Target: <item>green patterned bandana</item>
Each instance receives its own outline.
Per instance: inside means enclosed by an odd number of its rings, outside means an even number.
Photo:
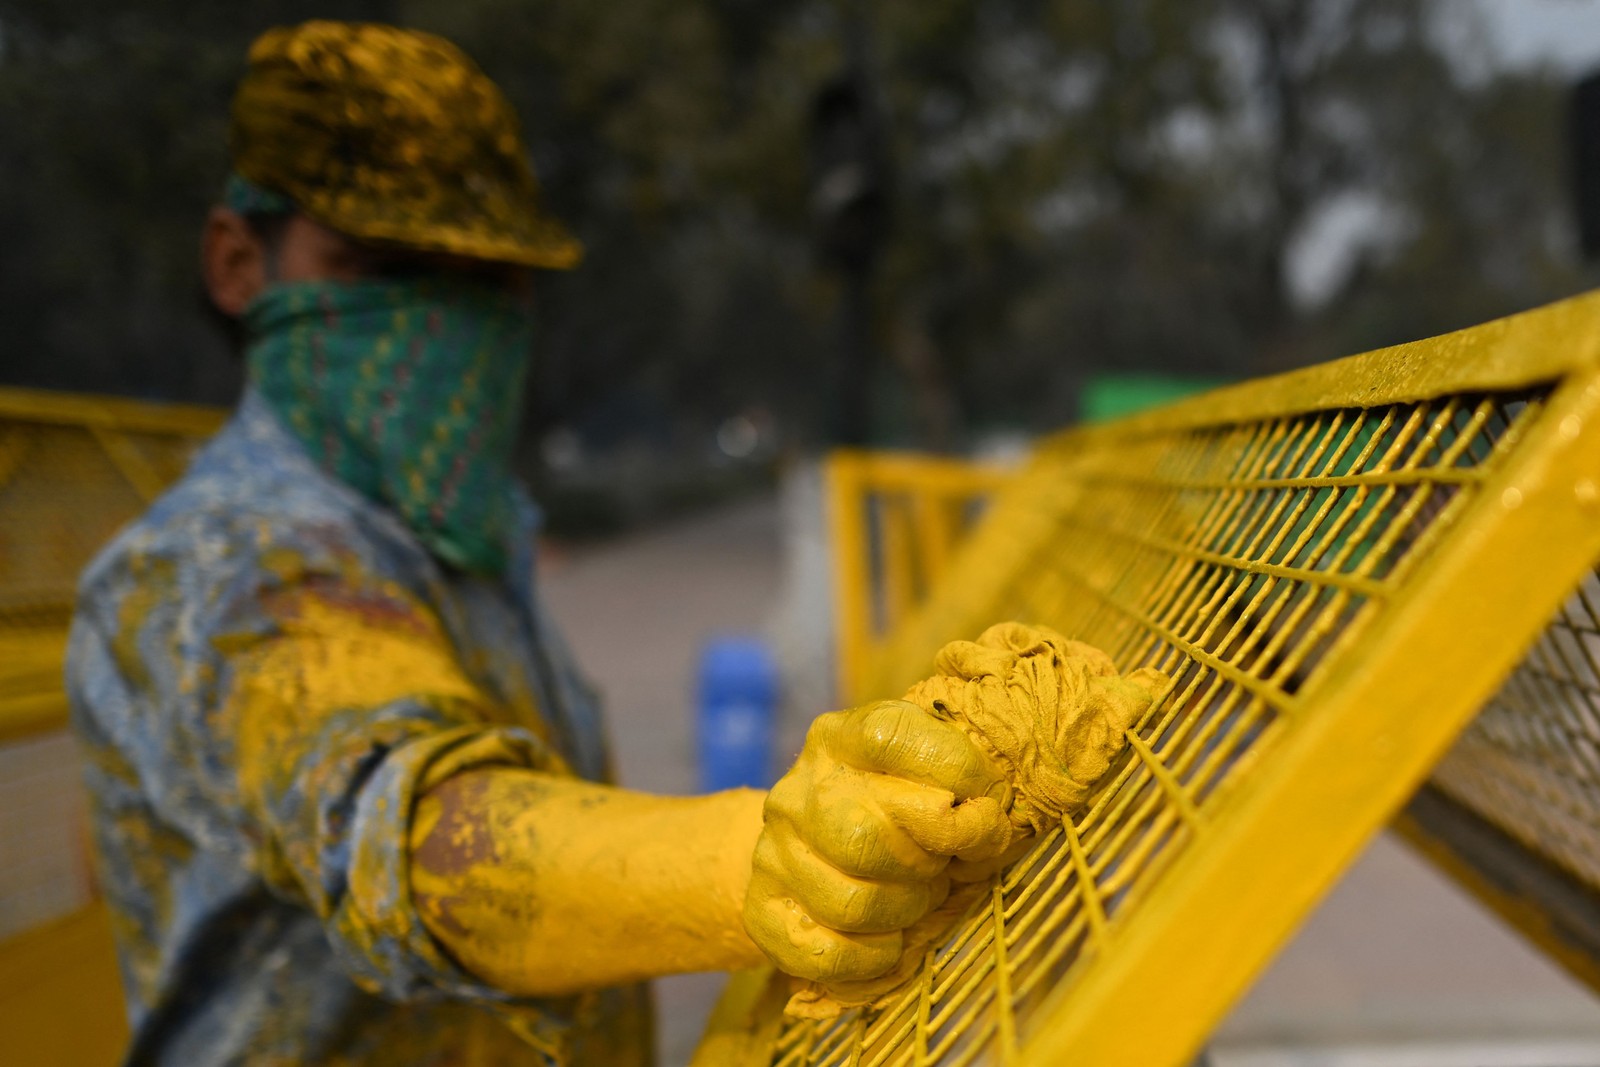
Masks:
[[[222,195],[222,204],[240,215],[251,216],[255,215],[278,216],[291,214],[296,210],[293,202],[286,196],[253,183],[236,172],[227,178]]]
[[[247,356],[252,384],[324,468],[368,497],[395,509],[436,557],[465,570],[492,575],[504,570],[506,545],[514,520],[514,480],[510,468],[521,408],[523,382],[533,335],[528,303],[480,283],[431,277],[340,282],[303,282],[272,285],[248,307],[244,319],[250,340]]]

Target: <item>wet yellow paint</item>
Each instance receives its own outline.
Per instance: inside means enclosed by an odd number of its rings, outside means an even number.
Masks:
[[[491,985],[528,997],[566,995],[668,973],[735,969],[763,958],[745,927],[769,930],[762,947],[780,946],[786,969],[820,981],[796,995],[790,1010],[823,1015],[877,999],[897,986],[1031,832],[1077,806],[1123,745],[1122,734],[1164,680],[1152,671],[1120,678],[1102,653],[1048,632],[1010,624],[940,652],[939,675],[912,688],[909,698],[819,718],[800,762],[768,802],[763,836],[763,794],[747,790],[693,798],[654,797],[571,778],[556,759],[546,771],[496,765],[492,752],[421,782],[408,840],[412,897],[420,923],[470,972]],[[240,784],[247,803],[292,789],[304,743],[347,710],[412,697],[467,710],[466,720],[492,721],[495,709],[460,668],[436,619],[404,598],[299,584],[266,605],[278,628],[269,637],[239,646],[229,710],[239,752]],[[264,873],[282,885],[292,878],[296,840],[263,849]]]
[[[118,667],[133,685],[149,685],[149,669],[138,643],[145,619],[156,608],[171,599],[177,571],[169,560],[142,556],[133,566],[141,579],[129,589],[118,606],[116,635],[112,642],[112,651]]]
[[[928,950],[945,938],[970,907],[990,893],[989,876],[1026,849],[1033,834],[1081,809],[1098,781],[1127,744],[1126,732],[1168,683],[1162,672],[1146,668],[1122,677],[1104,652],[1045,628],[1006,623],[989,628],[977,640],[948,643],[935,658],[937,674],[912,686],[905,699],[915,712],[956,727],[1003,776],[1007,791],[967,797],[955,792],[943,812],[926,810],[926,805],[887,804],[892,820],[908,830],[922,820],[929,828],[911,834],[930,855],[956,858],[924,886],[931,887],[919,911],[909,899],[901,899],[902,910],[883,909],[871,943],[860,938],[840,954],[832,973],[786,967],[814,980],[801,984],[787,1005],[789,1014],[828,1019],[852,1007],[881,1003],[915,976]],[[1011,833],[997,840],[994,834],[962,836],[963,823],[978,828],[998,796],[1003,798]],[[961,770],[933,759],[925,765],[953,775],[943,781],[962,782]],[[834,933],[804,929],[796,941],[824,939]],[[885,962],[868,971],[872,953]],[[909,783],[896,783],[896,791],[909,794]],[[826,883],[820,877],[809,888],[814,892]],[[827,915],[809,916],[827,924]]]
[[[492,767],[460,774],[433,788],[416,807],[411,838],[411,878],[415,903],[429,930],[475,975],[500,988],[523,995],[559,995],[663,974],[749,967],[763,958],[739,922],[756,838],[760,830],[763,794],[748,789],[688,798],[651,796],[553,774]]]
[[[240,788],[247,802],[285,787],[295,759],[331,718],[354,709],[374,708],[407,697],[472,709],[472,719],[489,720],[489,701],[461,671],[436,618],[396,590],[368,595],[339,588],[300,585],[269,600],[266,608],[277,624],[276,633],[238,649],[227,719],[236,733]]]
[[[885,701],[820,717],[812,726],[798,762],[772,789],[765,807],[765,827],[755,857],[744,922],[763,949],[784,972],[809,979],[834,982],[876,977],[893,968],[904,952],[903,931],[946,901],[953,875],[965,865],[993,859],[1014,835],[1006,810],[1010,792],[1001,767],[974,746],[960,728],[903,701]]]
[[[1017,793],[1011,809],[1013,823],[1040,832],[1082,807],[1092,788],[1127,744],[1125,733],[1168,683],[1166,675],[1150,667],[1121,676],[1108,655],[1091,645],[1070,640],[1048,628],[1004,623],[990,627],[975,641],[952,641],[937,654],[935,675],[911,687],[905,697],[935,716],[960,724],[979,747],[1003,765]]]

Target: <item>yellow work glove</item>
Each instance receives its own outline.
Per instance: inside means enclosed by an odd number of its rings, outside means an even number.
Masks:
[[[751,936],[783,970],[813,980],[796,988],[786,1010],[795,1015],[827,1019],[858,1005],[881,1005],[914,975],[925,954],[989,891],[981,880],[1027,851],[1036,834],[1080,812],[1127,744],[1126,735],[1169,684],[1162,672],[1146,668],[1121,676],[1107,654],[1043,627],[1004,623],[988,628],[976,641],[952,641],[935,658],[935,674],[911,687],[904,702],[881,704],[821,721],[799,764],[770,796],[745,915]],[[867,742],[868,759],[849,756],[872,737],[893,737],[893,743]],[[996,824],[994,803],[1005,809],[1004,827]]]
[[[1004,854],[1016,834],[1008,814],[1010,791],[1001,766],[978,749],[961,728],[904,701],[885,701],[819,717],[811,728],[798,761],[768,794],[744,912],[745,927],[756,944],[787,974],[819,981],[847,981],[873,978],[892,970],[902,957],[905,931],[944,902],[950,886],[952,860],[983,863]]]
[[[984,753],[1001,766],[1014,790],[1011,819],[1017,827],[1043,831],[1084,806],[1094,786],[1127,745],[1125,734],[1169,683],[1167,676],[1149,667],[1122,676],[1105,652],[1044,627],[1007,622],[991,626],[974,641],[951,641],[935,656],[936,674],[912,686],[905,698],[939,718],[958,724]]]

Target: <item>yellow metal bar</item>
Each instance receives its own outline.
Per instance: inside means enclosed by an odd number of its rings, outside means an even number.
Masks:
[[[1331,571],[1318,571],[1259,562],[1222,553],[1189,548],[1178,541],[1142,533],[1133,529],[1122,529],[1095,521],[1079,521],[1076,526],[1110,535],[1116,538],[1191,559],[1196,562],[1232,567],[1253,574],[1306,581],[1345,589],[1370,597],[1383,595],[1385,589],[1381,584],[1359,577]]]
[[[914,601],[914,561],[911,554],[915,542],[911,533],[907,504],[902,494],[883,494],[878,497],[878,512],[882,562],[881,599],[883,630],[891,629],[906,617]]]
[[[1009,1067],[1018,1063],[1017,1039],[1012,1004],[1012,978],[1007,958],[1006,945],[1004,892],[1001,879],[995,878],[992,888],[996,985],[996,1001],[995,1008],[1000,1039],[1001,1063]]]
[[[1116,477],[1115,482],[1154,488],[1167,488],[1189,490],[1239,490],[1339,488],[1369,486],[1412,485],[1423,483],[1465,484],[1481,481],[1483,476],[1476,469],[1444,470],[1432,469],[1424,471],[1413,470],[1299,478],[1274,478],[1216,479],[1193,481],[1155,476],[1126,478]],[[1084,479],[1085,484],[1112,481],[1110,476],[1099,478],[1091,476]]]
[[[840,702],[847,702],[858,685],[870,640],[870,595],[865,509],[861,490],[863,475],[861,457],[857,453],[842,451],[831,454],[824,467],[825,501],[830,538],[833,585],[836,671]]]
[[[925,956],[921,974],[917,983],[918,1003],[914,1036],[914,1062],[917,1067],[927,1067],[932,1063],[928,1048],[928,1039],[931,990],[935,974],[933,965],[936,954],[930,950]]]
[[[0,944],[0,1046],[5,1062],[32,1067],[107,1067],[120,1061],[128,1040],[121,986],[108,919],[103,907],[97,904]]]
[[[166,487],[165,481],[151,466],[130,442],[120,433],[102,426],[89,426],[91,434],[128,484],[146,504],[153,502]]]
[[[849,1067],[860,1067],[863,1043],[861,1039],[864,1035],[868,1021],[868,1017],[862,1013],[855,1022],[855,1033],[850,1045]]]
[[[61,730],[67,726],[67,703],[62,688],[62,661],[77,572],[89,559],[99,542],[164,490],[175,466],[187,450],[220,427],[227,413],[217,409],[0,387],[0,554],[0,710],[0,742]]]
[[[914,453],[874,452],[849,452],[854,457],[861,477],[882,491],[907,490],[934,491],[950,495],[985,496],[1007,480],[1015,472],[1002,465],[959,460]]]
[[[1016,475],[1003,466],[900,453],[871,453],[841,449],[829,455],[824,468],[824,496],[832,552],[836,673],[839,701],[848,703],[862,691],[879,643],[875,604],[881,604],[889,626],[897,625],[948,565],[951,545],[961,533],[960,511],[986,498]],[[867,515],[875,503],[878,509],[880,538],[874,546]],[[881,564],[875,571],[871,564],[875,546]]]
[[[770,1062],[766,1055],[776,1036],[783,1002],[788,995],[781,983],[772,982],[772,969],[763,967],[732,974],[708,1022],[706,1031],[690,1063],[690,1067],[764,1067]]]
[[[155,403],[101,396],[7,387],[0,387],[0,419],[31,423],[102,427],[126,431],[187,436],[206,436],[219,430],[227,415],[222,409],[192,405]]]
[[[991,501],[981,524],[953,547],[945,573],[900,625],[859,650],[852,699],[896,693],[927,672],[936,648],[1006,617],[1042,622],[1109,650],[1122,668],[1157,665],[1174,679],[1088,812],[1007,871],[1000,884],[1014,911],[970,916],[920,977],[918,1018],[866,1029],[874,1064],[1004,1057],[1001,1017],[987,1014],[1004,976],[1022,1062],[1132,1063],[1178,1067],[1365,842],[1433,770],[1435,787],[1502,829],[1584,899],[1600,887],[1595,841],[1594,702],[1600,699],[1600,576],[1589,571],[1600,554],[1600,293],[1483,327],[1225,391],[1152,414],[1054,436]],[[1555,923],[1561,893],[1534,888],[1514,898],[1581,967],[1600,960],[1569,937],[1588,920]],[[819,1052],[799,1055],[795,1067],[837,1064],[859,1037],[859,1015],[802,1027]],[[1520,659],[1524,665],[1442,767],[1439,757]],[[878,486],[862,477],[857,498],[894,491],[916,501],[927,488]],[[1582,579],[1587,583],[1548,631],[1543,624]],[[1150,990],[1160,990],[1161,1025],[1151,1025]]]
[[[1600,290],[1441,337],[1416,341],[1313,366],[1276,377],[1227,386],[1115,422],[1064,431],[1048,439],[1045,449],[1063,449],[1084,438],[1104,433],[1127,437],[1210,426],[1248,423],[1318,411],[1417,402],[1452,393],[1475,393],[1523,389],[1557,380],[1594,357],[1593,341],[1582,336],[1600,314]]]
[[[0,489],[6,485],[21,466],[33,437],[24,427],[0,425]]]
[[[1080,892],[1089,924],[1092,940],[1096,945],[1103,944],[1106,939],[1107,920],[1094,877],[1088,865],[1082,843],[1077,830],[1069,820],[1064,820],[1062,826],[1069,849],[1072,867],[1076,874]]]
[[[944,574],[952,532],[947,515],[948,507],[943,495],[931,491],[909,494],[908,500],[910,526],[915,540],[918,565],[915,584],[915,593],[919,598]]]
[[[1172,804],[1179,817],[1193,829],[1200,829],[1202,818],[1184,789],[1164,763],[1156,756],[1145,741],[1136,732],[1129,730],[1126,735],[1130,746]]]
[[[68,704],[61,685],[66,641],[66,630],[55,628],[30,629],[10,633],[0,627],[0,744],[65,729],[68,724]]]
[[[7,744],[66,729],[69,724],[69,706],[63,692],[0,696],[0,744]]]
[[[1464,534],[1424,565],[1406,599],[1381,620],[1359,662],[1344,661],[1337,676],[1328,680],[1316,715],[1306,715],[1237,791],[1213,824],[1206,847],[1184,851],[1115,941],[1115,948],[1092,961],[1059,1010],[1051,1013],[1025,1052],[1040,1061],[1121,1062],[1180,1065],[1191,1058],[1257,969],[1285,939],[1372,835],[1396,811],[1519,657],[1526,642],[1461,641],[1461,632],[1534,634],[1600,553],[1600,513],[1573,506],[1574,487],[1600,470],[1600,385],[1593,378],[1564,387],[1529,434],[1541,445],[1495,474],[1461,525]],[[1163,1027],[1142,1025],[1149,989],[1159,987],[1170,1012]],[[1569,440],[1559,429],[1569,418],[1588,430]],[[1529,559],[1523,545],[1544,545],[1538,559]]]

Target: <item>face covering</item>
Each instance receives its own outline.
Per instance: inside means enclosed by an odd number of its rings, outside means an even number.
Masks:
[[[515,444],[533,329],[526,300],[471,281],[429,277],[341,282],[299,282],[270,285],[245,311],[251,383],[321,466],[357,491],[395,510],[434,555],[463,570],[490,575],[502,573],[515,515],[511,453]]]

